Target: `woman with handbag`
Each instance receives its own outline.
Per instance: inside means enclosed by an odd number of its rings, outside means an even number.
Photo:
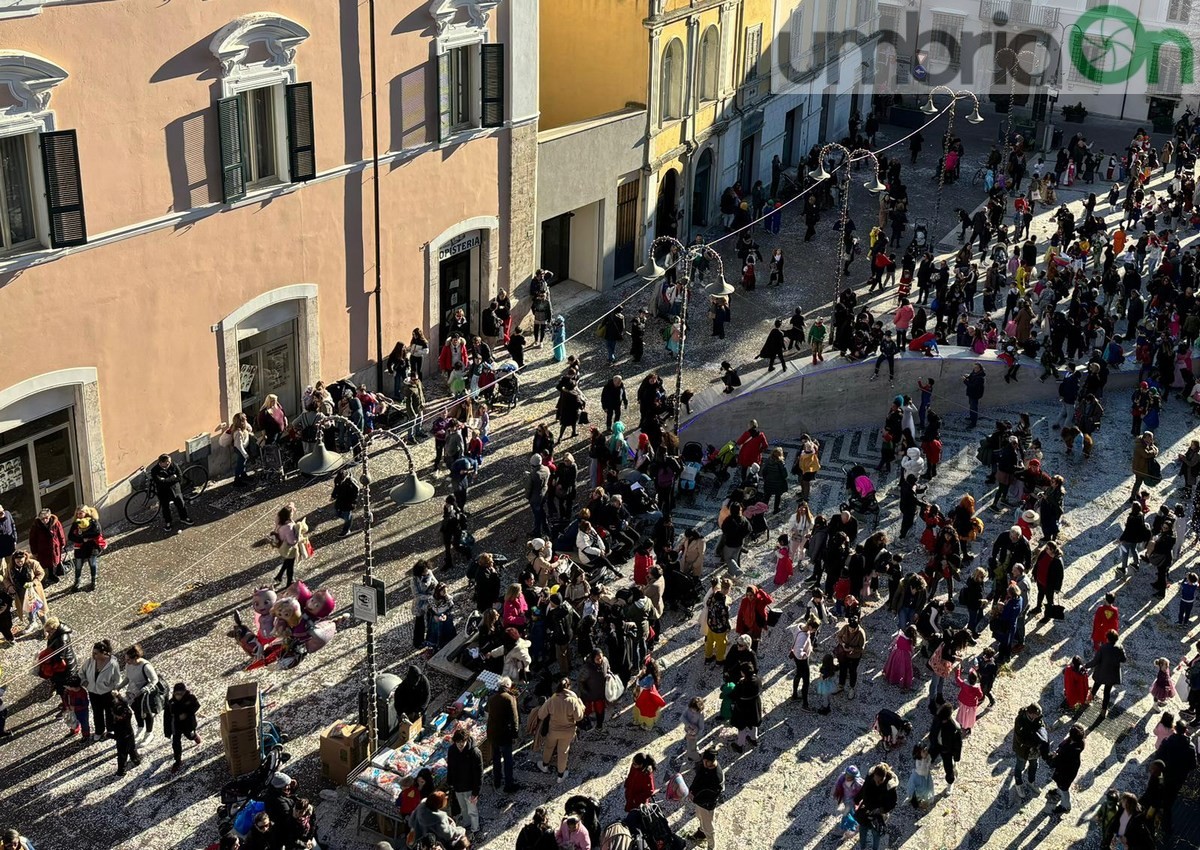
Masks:
[[[163,710],[166,694],[166,688],[154,668],[144,656],[140,644],[135,644],[124,651],[125,662],[124,674],[127,680],[126,697],[140,732],[138,741],[148,739],[153,730],[155,716]]]
[[[429,342],[421,328],[414,328],[407,351],[408,357],[410,374],[423,375],[423,365],[424,359],[430,352]]]
[[[303,519],[294,520],[295,504],[290,502],[278,511],[276,528],[267,537],[280,554],[282,559],[280,567],[274,578],[273,583],[275,587],[287,587],[293,583],[295,562],[302,557],[310,557],[313,553],[311,544],[307,538],[308,528]],[[281,581],[286,575],[286,582]]]
[[[82,569],[85,562],[89,565],[91,578],[89,590],[95,590],[97,577],[99,556],[106,547],[98,514],[95,508],[86,505],[82,505],[77,508],[73,522],[67,536],[74,548],[74,562],[75,580],[72,590],[77,591],[81,589],[81,581]]]

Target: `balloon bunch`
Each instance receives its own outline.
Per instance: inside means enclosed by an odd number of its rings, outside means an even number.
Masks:
[[[337,606],[333,593],[324,589],[313,592],[301,580],[278,593],[267,587],[258,588],[251,596],[254,613],[254,628],[247,626],[237,611],[232,615],[236,626],[229,633],[252,660],[249,671],[276,662],[282,670],[296,666],[307,654],[322,649],[336,633],[336,626],[330,618]]]

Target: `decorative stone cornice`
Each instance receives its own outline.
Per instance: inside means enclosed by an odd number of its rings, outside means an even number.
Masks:
[[[210,44],[210,50],[221,64],[223,76],[228,77],[256,67],[269,66],[284,67],[294,64],[297,47],[309,37],[310,33],[304,26],[280,14],[267,12],[246,14],[234,20],[218,31]],[[269,57],[262,63],[246,63],[249,50],[255,44],[264,44]]]
[[[7,116],[44,112],[48,110],[53,89],[68,77],[68,72],[44,58],[24,51],[0,50],[0,85],[7,86],[16,104],[0,111]]]
[[[499,0],[432,0],[429,7],[429,13],[433,17],[438,35],[442,35],[453,26],[461,26],[481,30],[486,27],[490,13],[499,4]],[[466,11],[467,20],[466,24],[455,24],[460,11]]]

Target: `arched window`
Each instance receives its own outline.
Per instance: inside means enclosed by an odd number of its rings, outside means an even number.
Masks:
[[[660,98],[660,118],[662,122],[682,117],[684,71],[684,54],[682,42],[676,37],[667,46],[663,54],[660,83],[661,87]]]
[[[701,101],[711,101],[716,99],[718,95],[719,57],[719,34],[718,29],[714,24],[705,31],[700,44],[700,71],[699,88]]]

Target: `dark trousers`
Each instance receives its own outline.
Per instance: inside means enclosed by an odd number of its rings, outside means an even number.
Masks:
[[[102,694],[90,693],[90,701],[93,717],[93,732],[97,735],[103,737],[108,729],[113,724],[112,712],[113,698],[111,693]]]
[[[1094,682],[1088,699],[1094,699],[1098,691],[1103,687],[1103,693],[1101,711],[1103,713],[1107,712],[1110,702],[1113,685]]]
[[[878,375],[881,366],[884,361],[887,362],[889,369],[889,376],[894,379],[894,370],[895,356],[880,354],[876,360],[874,374]]]
[[[426,614],[414,615],[413,622],[413,639],[412,644],[414,649],[419,649],[424,647],[426,634]]]
[[[606,430],[611,430],[614,422],[619,420],[620,416],[620,408],[616,409],[605,409],[606,419]]]
[[[501,788],[501,779],[503,775],[503,787],[511,787],[515,784],[513,775],[514,765],[513,747],[511,743],[504,744],[493,742],[492,747],[493,773],[493,782],[496,788]]]
[[[174,726],[172,736],[172,750],[176,764],[182,761],[182,738],[186,737],[194,742],[199,743],[199,739],[196,733],[194,726],[188,727],[183,727],[178,724]]]
[[[190,518],[185,503],[181,497],[177,495],[173,495],[167,496],[159,495],[158,499],[165,523],[168,528],[172,526],[172,513],[171,509],[172,503],[177,508],[180,519],[187,522]]]
[[[793,680],[793,697],[797,696],[798,691],[803,704],[807,706],[808,702],[808,695],[810,683],[810,667],[808,659],[794,659],[795,669]]]
[[[850,688],[856,687],[858,679],[858,668],[862,658],[845,658],[840,660],[839,673],[839,686],[845,686],[848,679]]]
[[[899,533],[899,538],[905,538],[913,526],[916,514],[913,512],[902,512],[901,516],[902,518],[901,527]]]
[[[276,583],[286,576],[286,585],[290,586],[293,582],[294,578],[294,574],[295,558],[285,558],[282,563],[275,577]]]
[[[783,351],[778,353],[770,355],[768,365],[768,370],[773,369],[776,357],[778,357],[781,367],[786,371],[786,363]]]
[[[138,729],[146,729],[148,734],[153,732],[155,716],[154,712],[150,708],[150,699],[149,694],[143,692],[134,702],[132,706],[134,716]]]
[[[1041,609],[1044,601],[1047,607],[1054,605],[1055,590],[1045,588],[1038,584],[1037,591],[1037,600],[1035,610]]]
[[[138,754],[135,741],[131,737],[130,739],[117,741],[117,761],[118,773],[125,773],[127,762],[131,762],[134,766],[141,765],[141,758]]]
[[[953,784],[956,778],[956,764],[952,754],[942,751],[941,755],[946,781],[948,785]]]

